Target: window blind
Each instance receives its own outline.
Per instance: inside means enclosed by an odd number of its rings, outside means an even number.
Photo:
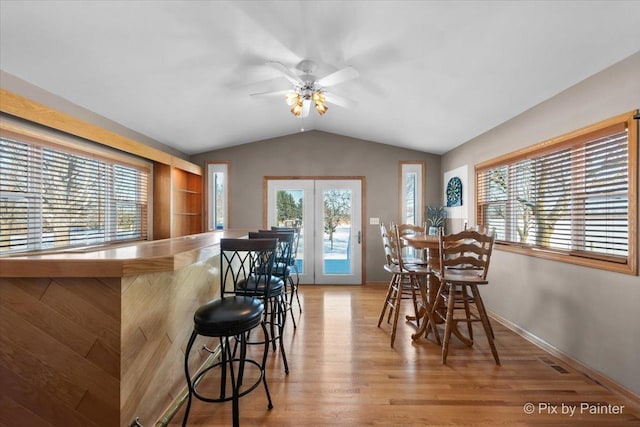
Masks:
[[[575,144],[561,144],[555,149],[477,171],[478,222],[496,228],[496,241],[579,256],[605,259],[609,261],[626,263],[629,255],[629,171],[628,130],[619,127],[604,136],[600,133],[580,138]]]
[[[48,249],[57,249],[85,245],[102,244],[117,241],[147,238],[148,188],[149,171],[107,158],[103,159],[92,155],[84,155],[76,151],[3,137],[0,140],[0,253]]]

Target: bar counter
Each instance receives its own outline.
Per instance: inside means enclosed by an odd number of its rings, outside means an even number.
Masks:
[[[246,230],[230,230],[155,241],[142,242],[113,248],[99,248],[0,258],[0,415],[0,421],[13,425],[39,425],[47,422],[53,425],[78,426],[130,426],[137,417],[144,426],[153,426],[167,409],[179,398],[186,386],[183,370],[184,350],[193,326],[193,313],[202,303],[219,296],[219,242],[222,237],[246,237]],[[202,347],[204,343],[213,348],[218,344],[199,337],[190,358],[192,372],[196,372],[210,355]]]

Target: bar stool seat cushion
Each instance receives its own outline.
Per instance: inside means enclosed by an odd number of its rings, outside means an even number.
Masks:
[[[251,297],[245,296],[231,296],[220,299],[213,300],[201,306],[194,314],[194,330],[200,335],[215,337],[233,336],[238,335],[260,325],[264,309],[264,305],[261,301]]]
[[[245,294],[248,295],[264,296],[266,287],[266,275],[261,275],[257,279],[255,275],[253,275],[246,279],[240,280],[237,284],[236,294],[241,295]],[[279,295],[283,292],[284,283],[282,279],[276,276],[270,276],[270,281],[268,289],[269,293],[268,298]]]
[[[288,263],[280,262],[275,262],[274,265],[273,270],[275,274],[288,276],[291,274],[291,268],[289,264]]]

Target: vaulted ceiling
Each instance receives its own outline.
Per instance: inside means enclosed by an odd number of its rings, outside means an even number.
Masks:
[[[187,154],[196,153],[313,129],[441,154],[488,130],[640,50],[640,1],[587,1],[583,2],[499,1],[440,2],[400,1],[232,1],[0,1],[0,69],[10,74]],[[321,77],[349,65],[356,68],[360,77],[333,87],[334,92],[358,102],[351,110],[330,104],[328,113],[320,117],[314,110],[303,122],[291,114],[283,97],[251,97],[251,93],[290,88],[290,83],[278,72],[264,63],[275,60],[291,68],[307,57],[319,63],[315,75]]]

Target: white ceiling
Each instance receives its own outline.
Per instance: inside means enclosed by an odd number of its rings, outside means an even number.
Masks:
[[[0,1],[0,69],[127,127],[188,154],[299,132],[302,123],[290,113],[283,98],[252,98],[249,93],[290,88],[290,84],[264,62],[276,60],[290,67],[307,57],[319,63],[317,78],[349,65],[359,70],[360,78],[336,86],[334,92],[357,100],[359,106],[349,110],[333,105],[322,118],[313,110],[303,124],[306,130],[314,129],[441,154],[505,121],[640,50],[640,1],[531,2],[307,1],[214,2],[210,1]]]

